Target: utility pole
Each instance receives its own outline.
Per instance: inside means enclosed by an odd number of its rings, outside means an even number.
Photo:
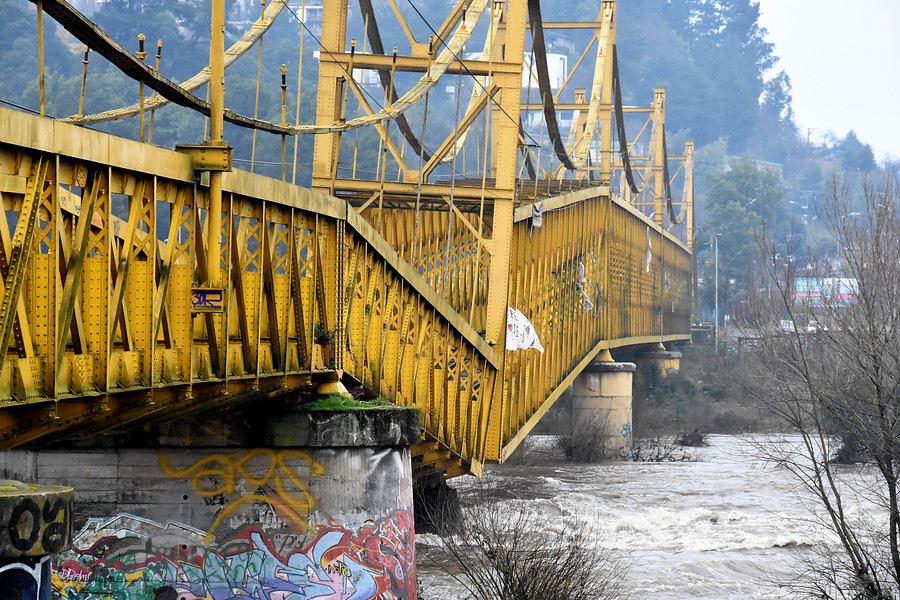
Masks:
[[[717,233],[714,238],[715,246],[715,305],[714,328],[714,342],[716,355],[719,352],[718,337],[719,311],[718,306],[719,295],[718,286],[719,281],[718,272],[718,240],[721,234]]]

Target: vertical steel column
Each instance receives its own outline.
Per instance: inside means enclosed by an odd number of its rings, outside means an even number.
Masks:
[[[663,181],[665,172],[663,163],[666,159],[664,144],[665,102],[665,88],[654,88],[654,101],[653,124],[651,140],[651,149],[652,163],[651,168],[654,184],[653,192],[654,198],[654,222],[662,228],[664,211],[663,200],[667,182]]]
[[[600,177],[601,183],[611,183],[610,178],[614,168],[615,158],[613,152],[613,122],[615,111],[613,104],[613,49],[616,43],[616,8],[614,0],[606,0],[603,4],[603,14],[609,9],[613,13],[610,22],[609,32],[607,38],[606,59],[603,64],[604,69],[602,82],[601,105],[605,107],[610,106],[609,110],[604,112],[601,123],[600,157],[601,169]],[[599,45],[603,40],[598,40]]]
[[[142,79],[139,83],[139,129],[140,133],[139,138],[142,143],[145,141],[145,120],[144,101],[145,97],[144,90],[144,83]],[[138,34],[139,50],[136,57],[144,64],[147,54],[144,48],[144,43],[146,38],[144,34]]]
[[[685,242],[692,254],[694,251],[694,244],[695,228],[693,202],[693,178],[694,156],[694,141],[686,141],[685,143],[683,168],[684,172],[683,206],[686,211],[685,220],[686,225],[685,232]]]
[[[691,140],[685,143],[684,153],[685,157],[684,166],[685,172],[683,202],[687,210],[686,219],[686,244],[690,252],[690,258],[692,274],[693,317],[691,324],[699,323],[700,312],[699,307],[698,280],[696,250],[695,238],[696,234],[695,221],[695,215],[693,205],[693,178],[694,156],[694,144]]]
[[[505,340],[509,279],[509,269],[511,254],[521,96],[521,72],[517,69],[507,72],[495,72],[493,81],[500,89],[500,99],[492,119],[492,137],[495,141],[492,153],[492,171],[495,175],[497,199],[494,204],[493,233],[490,243],[491,259],[490,265],[486,333],[488,343],[503,345]],[[509,2],[503,22],[502,62],[512,65],[521,65],[524,57],[526,18],[526,6],[524,2]]]
[[[580,167],[579,177],[591,177],[587,167],[596,132],[596,121],[600,118],[601,182],[607,181],[613,167],[612,146],[612,125],[613,109],[612,102],[613,62],[615,38],[615,1],[605,0],[600,15],[598,15],[601,25],[594,33],[598,45],[589,107],[585,121],[587,125],[576,149],[577,158],[576,163]],[[585,101],[585,91],[582,89],[581,100],[578,99],[579,93],[575,90],[576,103]],[[576,130],[581,131],[580,125]]]
[[[497,35],[499,46],[494,52],[494,62],[503,62],[518,67],[510,72],[494,72],[494,83],[500,90],[500,99],[494,106],[491,123],[491,170],[495,180],[495,189],[497,198],[494,202],[493,229],[492,237],[487,245],[491,258],[488,275],[486,327],[486,341],[495,345],[503,358],[489,405],[490,410],[486,456],[499,457],[501,449],[511,436],[508,425],[512,408],[509,403],[509,387],[503,383],[508,381],[504,375],[508,364],[505,346],[514,219],[514,210],[521,99],[521,72],[519,67],[524,59],[525,28],[527,23],[525,2],[511,1],[505,9]],[[494,2],[493,11],[504,10],[502,2]]]
[[[209,140],[211,144],[219,144],[223,143],[224,123],[224,0],[213,0],[212,5],[210,59],[210,79],[209,83],[210,107],[210,123]],[[223,285],[221,274],[222,185],[222,172],[213,170],[209,174],[209,205],[207,215],[207,244],[208,284],[218,286]]]
[[[343,52],[346,41],[347,13],[347,0],[323,0],[323,14],[321,38],[321,51],[323,55],[319,64],[319,72],[316,125],[330,126],[339,120],[345,73],[341,65],[326,59],[326,54],[330,52]],[[313,159],[312,188],[325,193],[332,193],[332,173],[340,147],[340,133],[316,134]]]

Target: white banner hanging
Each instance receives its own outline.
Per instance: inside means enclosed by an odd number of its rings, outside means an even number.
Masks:
[[[543,354],[544,351],[533,325],[521,312],[508,306],[508,312],[506,342],[506,350],[512,350],[536,348]]]

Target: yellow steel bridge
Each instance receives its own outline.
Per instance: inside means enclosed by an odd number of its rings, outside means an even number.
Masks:
[[[0,108],[0,196],[8,218],[0,226],[0,449],[82,438],[278,396],[303,398],[333,381],[353,379],[399,405],[420,407],[427,438],[414,449],[419,466],[451,476],[479,472],[485,461],[503,461],[573,380],[603,350],[690,339],[692,144],[677,158],[665,153],[665,90],[647,90],[648,107],[623,107],[617,74],[615,1],[606,0],[591,22],[544,23],[538,0],[461,0],[426,39],[417,38],[409,23],[415,15],[388,1],[411,52],[386,54],[370,0],[359,2],[367,30],[348,32],[347,0],[324,0],[320,42],[316,123],[302,124],[272,123],[229,111],[222,102],[223,70],[255,44],[286,5],[270,1],[259,20],[226,52],[222,35],[222,2],[214,2],[210,68],[178,85],[114,40],[63,0],[43,0],[39,10],[139,82],[142,101],[135,106],[57,120]],[[223,120],[281,137],[315,135],[312,190],[289,183],[286,151],[282,181],[231,168],[231,150],[222,138]],[[110,119],[140,118],[142,137],[146,114],[168,101],[211,116],[206,144],[170,149],[112,136],[84,126]],[[557,88],[549,83],[545,34],[560,27],[587,33],[588,46]],[[439,146],[424,144],[427,123],[454,118],[428,113],[429,94],[464,80],[469,84],[452,131]],[[521,312],[532,325],[544,349],[506,350],[509,307]],[[384,87],[385,106],[373,106],[356,73],[375,73]],[[356,149],[349,131],[365,126],[379,131],[377,148]],[[378,173],[356,173],[357,151],[378,152]],[[591,87],[569,89],[576,68],[588,69]],[[399,73],[418,73],[416,83],[401,88]],[[629,140],[627,119],[644,124]],[[477,44],[480,54],[461,56],[464,46]],[[209,83],[209,101],[193,92]],[[360,116],[348,118],[348,98]],[[469,169],[457,168],[468,152]]]

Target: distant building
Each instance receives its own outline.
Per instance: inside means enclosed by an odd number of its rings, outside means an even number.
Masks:
[[[546,56],[551,89],[556,90],[560,89],[565,81],[568,74],[568,56],[561,54],[548,54]],[[531,56],[524,57],[523,66],[523,72],[522,87],[526,90],[529,86],[529,79],[532,90],[537,90],[538,87],[536,79],[537,73],[536,69],[533,71],[534,75],[530,75],[529,66],[530,66]]]
[[[794,278],[794,299],[812,308],[817,308],[829,305],[849,305],[857,300],[857,280],[853,278],[824,277],[820,278]]]
[[[320,1],[311,0],[305,3],[301,0],[288,0],[286,14],[280,18],[288,17],[293,22],[301,19],[311,33],[317,36],[321,35],[323,15],[323,6]],[[260,18],[261,8],[259,0],[236,0],[228,16],[229,24],[241,26],[248,26]]]
[[[72,0],[70,2],[75,9],[87,16],[93,15],[107,0]]]

